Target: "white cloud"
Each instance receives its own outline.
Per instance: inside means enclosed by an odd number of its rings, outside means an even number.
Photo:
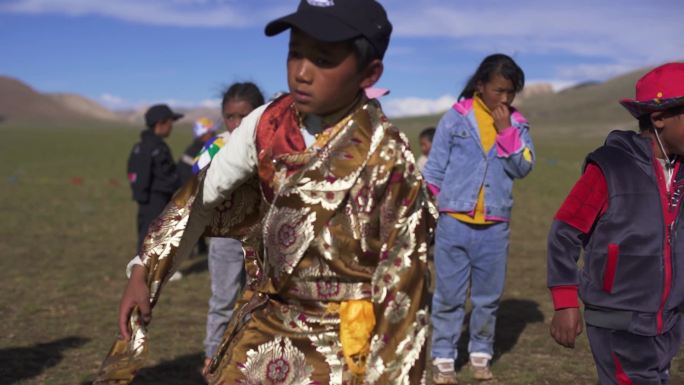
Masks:
[[[129,107],[128,102],[124,99],[118,96],[109,93],[105,93],[99,96],[99,102],[101,103],[106,107],[110,109],[120,109]]]
[[[458,100],[455,96],[447,94],[435,99],[414,97],[398,98],[387,98],[383,103],[383,109],[389,117],[402,117],[428,115],[439,113],[447,110]]]
[[[27,14],[43,14],[48,13],[75,16],[97,15],[125,21],[143,24],[189,27],[242,27],[254,25],[261,25],[266,20],[280,14],[281,6],[274,5],[263,7],[258,12],[250,12],[244,7],[238,7],[235,2],[229,2],[217,0],[127,0],[107,1],[85,0],[12,0],[0,5],[0,12]]]
[[[576,80],[554,79],[527,79],[525,85],[526,87],[531,86],[542,84],[550,84],[554,92],[558,92],[571,87],[582,81],[580,80]]]
[[[174,108],[185,108],[183,109],[200,108],[219,109],[221,100],[217,98],[211,98],[200,100],[170,99],[149,101],[151,100],[130,100],[108,93],[102,93],[98,99],[101,104],[111,110],[136,110],[143,109],[153,104],[160,103],[164,103],[169,105]]]
[[[560,78],[567,79],[583,79],[600,80],[620,75],[640,67],[639,65],[621,64],[579,64],[575,65],[565,65],[557,67],[556,73]]]
[[[681,38],[681,15],[684,11],[684,3],[679,0],[661,0],[654,2],[635,0],[609,0],[605,1],[577,0],[569,2],[526,0],[512,1],[492,0],[476,2],[433,0],[406,1],[402,0],[384,0],[384,4],[394,25],[394,37],[422,38],[441,37],[458,41],[457,48],[480,52],[536,53],[541,54],[558,53],[607,58],[625,58],[642,63],[652,63],[675,59],[684,52],[684,42]],[[194,27],[234,27],[261,26],[270,19],[291,12],[296,6],[297,0],[264,0],[256,1],[210,0],[1,0],[0,12],[31,14],[49,13],[76,16],[95,15],[143,24]],[[413,48],[400,45],[389,50],[390,55],[408,55]]]
[[[636,61],[653,62],[676,58],[684,52],[684,42],[681,38],[681,15],[684,11],[684,3],[672,0],[655,3],[631,0],[598,2],[585,0],[569,2],[511,1],[463,2],[448,2],[433,0],[409,2],[390,2],[390,14],[395,26],[395,37],[444,37],[458,40],[460,46],[475,51],[490,52],[494,51],[536,53],[561,53],[609,58],[629,57]]]
[[[197,106],[200,106],[206,108],[214,108],[218,109],[221,105],[221,99],[215,98],[211,98],[213,99],[206,99],[201,101],[197,103]]]

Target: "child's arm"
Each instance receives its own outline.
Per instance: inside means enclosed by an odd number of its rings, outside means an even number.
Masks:
[[[509,175],[513,178],[524,178],[532,169],[535,161],[534,146],[529,131],[529,125],[526,119],[518,112],[514,110],[508,116],[508,122],[512,122],[513,124],[503,128],[499,129],[497,124],[498,133],[496,139],[496,145],[497,157],[504,162],[504,168]]]
[[[534,165],[534,147],[530,133],[530,125],[522,114],[511,107],[505,105],[501,105],[493,110],[492,114],[497,133],[496,138],[496,155],[503,163],[504,170],[512,178],[522,178],[531,172]]]
[[[555,312],[551,325],[551,334],[558,343],[569,348],[574,347],[575,339],[582,331],[582,323],[577,295],[579,280],[579,271],[577,267],[577,262],[585,239],[590,232],[595,222],[607,210],[608,200],[608,192],[605,179],[599,167],[593,164],[589,164],[585,172],[573,188],[556,215],[548,236],[547,274],[548,284],[551,291]]]
[[[451,139],[453,128],[458,117],[454,110],[449,110],[442,118],[438,124],[431,148],[429,157],[424,169],[423,174],[430,190],[436,195],[440,190],[449,161],[451,148]]]
[[[209,167],[203,189],[202,204],[210,208],[214,207],[230,196],[232,192],[255,174],[257,166],[257,155],[255,135],[259,120],[268,105],[263,105],[253,111],[245,117],[239,127],[231,134],[230,139],[213,158]]]

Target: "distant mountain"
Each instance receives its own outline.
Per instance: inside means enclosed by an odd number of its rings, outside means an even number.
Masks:
[[[29,86],[16,79],[4,76],[0,76],[0,114],[6,122],[24,121],[28,120],[35,121],[47,121],[76,120],[80,117],[71,110],[52,98],[36,91]]]
[[[116,113],[111,111],[98,103],[92,100],[76,94],[60,93],[45,94],[46,95],[74,112],[84,116],[102,120],[117,121],[121,119]]]
[[[43,124],[71,122],[106,121],[113,121],[118,120],[118,116],[96,102],[78,95],[70,94],[55,94],[41,93],[19,80],[5,76],[0,76],[0,119],[3,123],[30,122],[39,122]]]
[[[545,95],[549,95],[554,93],[553,85],[549,83],[533,83],[535,84],[526,85],[523,90],[515,99],[519,101],[524,101],[536,96]]]

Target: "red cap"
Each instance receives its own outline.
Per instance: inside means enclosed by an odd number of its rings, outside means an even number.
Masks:
[[[670,63],[657,67],[650,71],[637,81],[636,86],[636,99],[624,99],[619,102],[635,117],[638,118],[642,115],[665,110],[684,105],[684,63]]]

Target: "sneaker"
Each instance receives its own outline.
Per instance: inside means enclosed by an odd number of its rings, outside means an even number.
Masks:
[[[489,363],[491,358],[489,355],[475,353],[470,355],[470,365],[472,373],[472,377],[477,380],[484,381],[491,380],[493,379],[493,375],[490,369]]]
[[[182,279],[183,275],[180,271],[176,271],[169,279],[170,282],[173,282],[178,281]]]
[[[437,358],[433,360],[432,374],[433,376],[433,384],[438,385],[457,385],[458,383],[456,376],[453,359]]]

